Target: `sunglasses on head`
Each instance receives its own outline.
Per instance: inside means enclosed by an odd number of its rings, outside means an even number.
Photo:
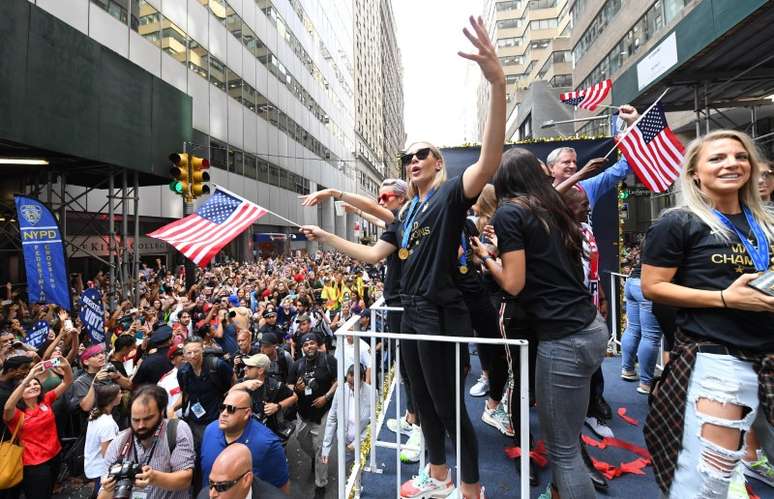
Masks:
[[[249,472],[249,470],[245,472],[240,476],[236,479],[232,480],[218,482],[210,480],[208,481],[209,489],[215,489],[219,493],[223,493],[227,491],[233,487],[237,483]]]
[[[413,153],[409,153],[401,155],[401,163],[403,167],[404,167],[410,164],[414,156],[419,160],[423,160],[427,158],[431,151],[430,147],[420,149]]]
[[[397,194],[393,193],[384,193],[386,194],[381,194],[378,199],[380,202],[385,203],[389,202],[392,199],[397,197]]]
[[[225,410],[228,414],[233,415],[237,410],[250,409],[250,407],[238,407],[233,405],[227,404],[221,404],[220,407],[220,412],[223,412]]]

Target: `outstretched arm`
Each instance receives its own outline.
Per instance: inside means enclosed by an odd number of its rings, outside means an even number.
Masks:
[[[324,200],[332,197],[337,200],[345,202],[357,208],[378,218],[388,224],[393,222],[394,217],[391,211],[381,206],[374,200],[365,196],[335,189],[324,189],[308,195],[300,196],[303,206],[315,206]]]
[[[332,246],[336,249],[358,260],[374,264],[385,258],[398,249],[395,246],[382,240],[377,241],[375,245],[371,246],[367,246],[352,242],[325,231],[316,226],[310,225],[306,225],[300,229],[309,240],[318,240],[323,243]]]
[[[476,163],[466,169],[463,174],[463,186],[465,197],[469,199],[477,197],[500,165],[505,138],[506,108],[506,85],[503,70],[499,59],[486,31],[482,18],[475,19],[471,15],[470,22],[475,34],[470,33],[467,28],[463,29],[464,34],[478,50],[478,54],[458,53],[462,57],[472,60],[478,64],[484,76],[491,83],[489,109],[482,142],[480,157]]]

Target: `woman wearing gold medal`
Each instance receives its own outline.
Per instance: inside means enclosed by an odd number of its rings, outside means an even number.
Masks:
[[[346,241],[313,226],[306,226],[301,229],[310,239],[329,244],[359,260],[377,262],[396,251],[402,261],[401,284],[401,300],[404,310],[401,333],[468,335],[471,328],[468,314],[459,291],[454,284],[454,273],[458,272],[457,251],[467,211],[499,166],[503,148],[505,127],[505,79],[501,65],[481,19],[470,18],[473,33],[465,29],[464,33],[478,51],[474,54],[458,54],[477,63],[491,86],[489,111],[479,160],[458,177],[448,180],[441,151],[429,143],[417,143],[410,146],[401,158],[409,181],[408,200],[397,220],[386,229],[395,233],[399,247],[382,240],[369,247]],[[402,355],[412,386],[415,404],[422,418],[422,429],[430,462],[419,474],[401,486],[401,497],[448,497],[454,490],[452,476],[446,463],[445,436],[455,434],[455,398],[463,396],[454,392],[454,345],[449,343],[408,342],[402,342]],[[461,489],[457,496],[472,499],[485,496],[479,482],[477,440],[463,403],[461,407]]]
[[[681,205],[664,213],[647,234],[642,258],[642,290],[647,299],[678,307],[676,342],[661,381],[654,387],[652,407],[645,426],[646,441],[652,454],[657,481],[663,493],[670,498],[697,497],[726,497],[734,470],[746,452],[748,431],[760,410],[771,424],[774,419],[774,298],[754,288],[756,277],[770,267],[771,245],[774,240],[774,217],[762,204],[757,185],[762,163],[755,146],[745,133],[721,129],[694,140],[687,149],[680,178]]]

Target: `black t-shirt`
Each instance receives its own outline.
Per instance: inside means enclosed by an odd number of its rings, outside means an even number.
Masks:
[[[252,400],[252,404],[253,412],[259,420],[274,430],[276,429],[276,420],[281,411],[271,416],[267,416],[264,412],[264,403],[278,403],[293,395],[293,391],[284,383],[282,383],[271,377],[266,377],[265,381],[259,389],[250,392]]]
[[[402,262],[401,293],[422,297],[441,306],[461,302],[461,293],[455,285],[453,276],[457,271],[457,253],[467,211],[476,199],[466,199],[463,188],[462,175],[444,182],[414,218],[408,248],[410,253],[407,259]],[[400,222],[396,233],[397,241],[402,241],[404,223]],[[408,216],[408,207],[402,214],[402,219]]]
[[[233,371],[229,364],[217,357],[213,357],[210,361],[206,357],[202,364],[201,372],[198,377],[190,364],[186,362],[179,367],[177,374],[178,383],[185,397],[186,405],[182,410],[186,421],[202,424],[207,424],[217,419],[220,412],[220,405],[223,400],[225,393],[231,385]],[[214,380],[213,376],[217,376],[218,380]],[[200,409],[204,410],[203,414]]]
[[[498,239],[498,250],[501,255],[512,251],[525,250],[526,276],[524,289],[519,295],[519,300],[528,315],[530,329],[536,333],[540,340],[560,339],[574,333],[590,324],[597,313],[583,279],[580,259],[573,259],[565,249],[560,232],[554,228],[547,232],[542,222],[535,217],[527,207],[509,202],[499,207],[492,222]]]
[[[295,385],[299,378],[304,378],[306,387],[311,389],[311,394],[307,396],[307,390],[296,392],[299,396],[298,411],[302,418],[317,423],[321,422],[322,415],[330,408],[331,402],[329,401],[321,408],[312,407],[312,402],[317,398],[324,395],[329,390],[336,379],[337,362],[334,356],[323,352],[319,352],[313,361],[303,356],[291,366],[288,378],[289,384]]]
[[[5,404],[17,385],[15,382],[8,381],[0,382],[0,407],[4,407]],[[8,431],[4,420],[0,417],[0,441],[6,440],[10,440],[12,435],[11,434],[15,427]],[[2,435],[4,432],[8,433],[4,436]]]
[[[458,256],[453,276],[455,284],[460,291],[465,295],[476,295],[486,292],[483,286],[478,267],[473,264],[473,252],[469,237],[479,236],[479,232],[473,220],[466,218],[463,229],[463,235],[465,239],[465,244],[463,247],[465,251],[467,272],[465,273],[460,272],[461,259]],[[462,236],[457,244],[462,246]]]
[[[396,251],[390,254],[386,259],[386,270],[384,278],[383,295],[385,302],[389,305],[394,305],[399,304],[400,294],[401,261]],[[397,233],[399,229],[399,210],[393,211],[394,219],[392,223],[387,225],[386,229],[380,237],[380,239],[398,248],[400,247],[400,242],[397,238]]]
[[[642,255],[642,263],[646,265],[678,269],[672,281],[679,285],[697,289],[718,291],[726,288],[742,274],[755,272],[754,264],[736,235],[732,236],[731,242],[725,242],[695,215],[685,209],[668,211],[648,230]],[[774,353],[774,314],[767,312],[754,312],[723,308],[678,308],[676,321],[677,327],[693,336],[752,351]],[[726,216],[747,235],[750,231],[743,214]]]
[[[142,384],[157,384],[163,375],[170,371],[174,367],[167,356],[168,348],[162,348],[156,352],[147,356],[138,368],[133,380],[133,386],[138,386]]]

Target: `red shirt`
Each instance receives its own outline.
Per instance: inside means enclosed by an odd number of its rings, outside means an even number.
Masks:
[[[58,437],[56,423],[52,405],[57,396],[54,389],[45,394],[42,402],[33,409],[27,409],[23,410],[24,419],[20,430],[21,442],[23,449],[23,462],[24,466],[41,464],[55,457],[61,450],[61,445]],[[6,423],[9,428],[15,429],[22,412],[17,408],[12,418]]]

